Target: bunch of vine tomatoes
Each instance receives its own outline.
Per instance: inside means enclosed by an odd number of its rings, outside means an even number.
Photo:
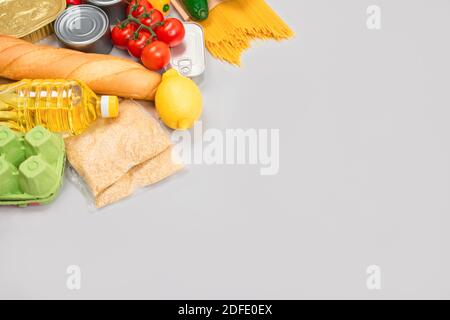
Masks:
[[[156,9],[146,0],[133,0],[129,3],[127,11],[128,18],[116,24],[112,30],[112,41],[116,47],[128,51],[130,55],[140,59],[148,69],[156,71],[166,67],[170,61],[170,48],[179,45],[183,40],[185,36],[185,30],[182,22],[175,18],[170,17],[166,19],[162,13]]]

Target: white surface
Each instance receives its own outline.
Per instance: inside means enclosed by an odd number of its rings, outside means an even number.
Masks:
[[[286,42],[258,42],[244,57],[244,66],[239,69],[214,60],[209,56],[203,92],[205,101],[204,126],[208,128],[280,128],[280,174],[272,177],[260,176],[258,166],[196,166],[132,198],[94,214],[88,212],[84,198],[74,186],[66,182],[59,198],[51,206],[25,209],[0,208],[0,297],[5,298],[406,298],[450,298],[449,252],[450,168],[450,97],[448,93],[449,58],[450,2],[442,0],[377,1],[382,9],[382,31],[369,31],[366,27],[366,8],[374,2],[362,0],[269,1],[297,32],[296,39]],[[366,267],[373,264],[380,265],[382,272],[382,290],[370,292],[366,286]],[[80,265],[82,273],[81,291],[69,291],[66,286],[68,265]]]

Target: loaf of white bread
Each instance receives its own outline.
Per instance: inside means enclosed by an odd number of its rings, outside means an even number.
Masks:
[[[122,97],[146,100],[154,100],[156,90],[161,80],[161,76],[157,73],[149,70],[140,64],[126,59],[108,55],[83,53],[78,51],[34,44],[12,37],[0,35],[0,77],[16,80],[29,79],[70,79],[83,81],[96,93],[104,95],[116,95]]]

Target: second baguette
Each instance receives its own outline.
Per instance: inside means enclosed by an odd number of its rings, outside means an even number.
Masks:
[[[32,44],[25,41],[7,36],[0,35],[0,77],[16,80],[29,79],[71,79],[84,81],[92,90],[99,94],[110,95],[116,95],[121,97],[148,100],[154,100],[156,90],[161,80],[160,74],[149,70],[137,63],[129,60],[108,55],[84,53],[72,50]]]

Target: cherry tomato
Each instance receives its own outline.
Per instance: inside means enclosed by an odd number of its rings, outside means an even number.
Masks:
[[[66,0],[67,5],[80,5],[82,1],[80,0]]]
[[[136,25],[132,23],[126,24],[128,25],[123,25],[119,23],[112,29],[111,36],[114,45],[119,48],[122,49],[127,49],[128,42],[129,40],[133,35],[136,29]]]
[[[150,26],[149,27],[154,25],[157,23],[162,23],[164,20],[164,16],[160,11],[155,9],[151,9],[149,13],[146,13],[141,16],[140,22],[146,26]]]
[[[183,23],[179,20],[175,18],[169,18],[164,21],[162,26],[156,28],[155,30],[158,40],[162,41],[172,47],[179,45],[183,40],[185,36],[185,29]]]
[[[161,69],[168,65],[170,61],[170,50],[167,44],[161,41],[156,40],[151,43],[144,48],[141,56],[141,60],[145,67],[151,70],[156,71]]]
[[[152,6],[148,0],[132,0],[128,6],[127,11],[127,16],[131,12],[134,17],[137,18],[141,16],[145,13],[149,13],[153,7]]]
[[[145,30],[141,30],[137,36],[137,37],[133,36],[128,42],[128,50],[129,54],[137,58],[140,58],[143,50],[146,45],[151,41],[151,33]]]

